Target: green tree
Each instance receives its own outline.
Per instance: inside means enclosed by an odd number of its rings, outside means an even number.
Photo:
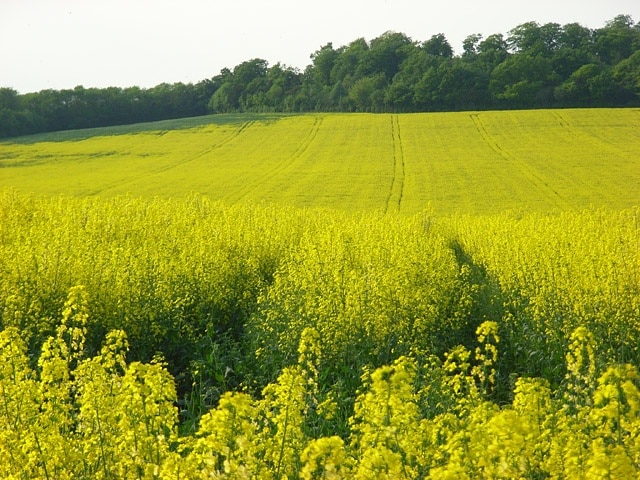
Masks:
[[[507,39],[507,43],[509,47],[514,53],[527,54],[532,56],[541,55],[548,57],[558,48],[560,41],[562,30],[559,24],[555,23],[548,23],[541,26],[536,22],[527,22],[516,27],[510,31]]]
[[[432,110],[437,108],[436,102],[438,98],[438,91],[441,80],[440,76],[438,72],[437,66],[430,66],[424,73],[418,82],[414,85],[414,100],[419,110]]]
[[[415,105],[414,92],[412,85],[404,81],[396,76],[393,82],[386,91],[385,96],[385,104],[395,111],[405,112],[413,110]]]
[[[550,57],[553,70],[558,76],[559,82],[564,81],[581,66],[592,63],[597,63],[597,59],[594,53],[594,48],[592,32],[587,28],[583,27],[576,23],[572,23],[562,27],[560,34],[557,40],[557,46]]]
[[[238,98],[234,90],[233,85],[230,83],[225,83],[219,88],[216,91],[213,95],[210,102],[210,110],[214,113],[227,113],[233,111],[238,108]]]
[[[547,104],[553,98],[549,98],[550,91],[544,87],[550,87],[550,80],[553,72],[550,61],[541,55],[533,56],[521,54],[511,56],[493,70],[489,86],[490,91],[497,99],[505,101],[507,105],[517,107],[528,107]]]
[[[558,43],[560,48],[583,51],[585,53],[591,53],[593,50],[593,32],[592,30],[577,23],[570,23],[563,26],[558,39]]]
[[[601,61],[609,65],[614,65],[631,56],[634,50],[640,48],[640,27],[634,26],[632,18],[627,15],[619,15],[607,23],[603,28],[596,30],[595,35],[596,40],[595,45],[596,54]]]
[[[629,95],[629,99],[640,99],[640,50],[638,50],[629,57],[617,64],[613,71],[613,77],[618,85]]]
[[[21,132],[20,123],[17,115],[15,111],[4,108],[0,108],[0,138],[7,137],[18,136]]]
[[[331,73],[334,67],[336,60],[340,54],[340,52],[335,50],[331,42],[329,42],[311,55],[313,71],[313,78],[314,82],[320,85],[332,85],[332,78]]]
[[[11,88],[0,88],[0,110],[4,110],[3,109],[15,111],[19,109],[19,99],[18,92]]]
[[[295,96],[300,85],[300,74],[293,68],[277,63],[268,69],[266,80],[268,88],[265,94],[265,104],[262,106],[271,111],[288,111],[291,107],[291,101],[287,102],[287,100]]]
[[[369,49],[363,52],[356,72],[358,76],[367,76],[383,74],[389,83],[400,69],[400,66],[409,55],[412,49],[415,48],[412,40],[404,34],[388,31],[370,42]]]
[[[356,81],[349,91],[348,97],[355,105],[356,111],[365,112],[377,112],[382,111],[384,104],[384,90],[386,83],[384,74],[377,74],[379,75],[368,77],[363,77]]]
[[[417,47],[413,47],[402,64],[400,69],[393,79],[386,93],[385,102],[392,110],[399,111],[409,111],[420,110],[421,106],[416,99],[416,86],[420,81],[427,70],[433,66],[437,66],[441,60],[429,54],[423,48]]]
[[[596,80],[595,79],[601,75],[603,71],[603,67],[599,64],[591,63],[580,67],[564,82],[556,88],[556,97],[562,102],[566,104],[583,106],[588,105],[592,97],[592,86]]]
[[[463,41],[463,57],[475,57],[478,53],[478,48],[479,44],[482,39],[482,35],[478,33],[479,34],[472,34],[467,36]]]
[[[491,71],[497,66],[506,60],[509,54],[507,42],[504,38],[502,34],[494,34],[489,36],[485,39],[479,42],[477,49],[478,53],[478,61],[486,70]]]
[[[458,110],[463,108],[470,109],[480,108],[488,104],[489,96],[488,90],[489,80],[489,74],[485,72],[474,64],[467,63],[459,58],[454,58],[449,61],[443,63],[438,67],[437,72],[440,78],[440,82],[437,89],[436,100],[445,107]]]
[[[331,90],[329,97],[331,104],[336,110],[341,111],[348,111],[352,110],[352,106],[351,102],[349,98],[349,92],[345,87],[342,81],[337,81]]]
[[[349,77],[357,78],[356,75],[356,71],[362,59],[370,47],[364,38],[360,38],[348,44],[349,45],[338,50],[339,54],[335,61],[331,74],[331,81],[335,84],[338,80],[344,81]]]
[[[19,105],[19,101],[18,92],[10,88],[0,88],[0,137],[7,137],[19,135],[24,129],[24,125],[18,113]]]
[[[590,105],[604,106],[609,105],[618,105],[624,103],[626,99],[623,90],[616,83],[613,76],[613,71],[611,67],[604,66],[600,74],[592,78],[589,84],[591,99]]]
[[[449,58],[453,58],[453,50],[450,44],[443,33],[438,34],[434,35],[427,41],[423,42],[422,47],[428,54],[438,57]]]

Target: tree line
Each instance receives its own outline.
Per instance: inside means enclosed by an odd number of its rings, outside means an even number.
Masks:
[[[150,89],[109,87],[101,89],[77,87],[65,90],[45,90],[35,93],[20,94],[11,88],[0,88],[0,138],[49,131],[107,126],[218,113],[245,112],[411,112],[456,110],[640,105],[640,24],[627,15],[619,15],[596,30],[574,23],[567,24],[527,22],[512,29],[508,34],[470,35],[463,41],[463,52],[457,56],[444,34],[436,34],[424,42],[415,41],[403,33],[387,32],[370,41],[360,38],[338,48],[328,43],[310,55],[311,63],[303,71],[278,63],[271,66],[263,59],[251,59],[196,84],[164,83]]]

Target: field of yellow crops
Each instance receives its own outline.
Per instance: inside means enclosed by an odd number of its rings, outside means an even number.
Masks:
[[[0,148],[0,478],[284,479],[547,478],[637,478],[640,472],[640,116],[636,110],[566,110],[402,115],[317,115],[265,118],[108,136],[78,132],[76,140],[19,139]]]
[[[371,211],[417,213],[430,205],[437,214],[462,213],[493,213],[504,210],[557,211],[580,209],[588,205],[624,208],[635,205],[640,191],[640,112],[636,109],[586,109],[501,112],[409,114],[405,115],[343,114],[309,115],[262,119],[258,116],[229,123],[202,125],[192,128],[91,137],[74,141],[0,144],[0,186],[41,194],[120,195],[175,197],[196,192],[229,204],[269,201],[299,207],[324,207],[352,211]]]

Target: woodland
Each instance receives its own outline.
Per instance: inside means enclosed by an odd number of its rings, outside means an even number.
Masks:
[[[600,28],[592,29],[576,23],[565,24],[528,22],[517,26],[506,34],[470,34],[464,39],[462,53],[456,55],[445,34],[435,34],[425,41],[416,41],[402,33],[389,31],[369,41],[361,37],[337,49],[330,41],[310,55],[311,62],[303,71],[280,63],[271,65],[264,59],[254,58],[197,83],[163,83],[151,88],[130,87],[88,88],[79,85],[72,89],[50,90],[22,94],[10,87],[0,88],[0,138],[44,132],[109,126],[230,112],[408,112],[579,107],[616,107],[640,105],[640,25],[628,15],[619,15]]]

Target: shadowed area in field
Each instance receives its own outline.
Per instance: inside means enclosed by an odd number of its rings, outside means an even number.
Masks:
[[[498,378],[495,394],[500,401],[508,401],[513,389],[510,377],[524,375],[545,376],[553,382],[560,382],[564,372],[547,370],[552,358],[562,357],[564,351],[558,351],[561,346],[548,340],[545,334],[531,317],[527,309],[529,301],[520,291],[505,292],[496,277],[487,271],[486,267],[475,260],[458,239],[452,239],[449,245],[461,270],[465,270],[469,288],[471,305],[468,330],[465,334],[465,343],[468,347],[474,344],[476,336],[476,328],[485,321],[497,321],[500,325],[499,335],[500,335],[498,367]]]

